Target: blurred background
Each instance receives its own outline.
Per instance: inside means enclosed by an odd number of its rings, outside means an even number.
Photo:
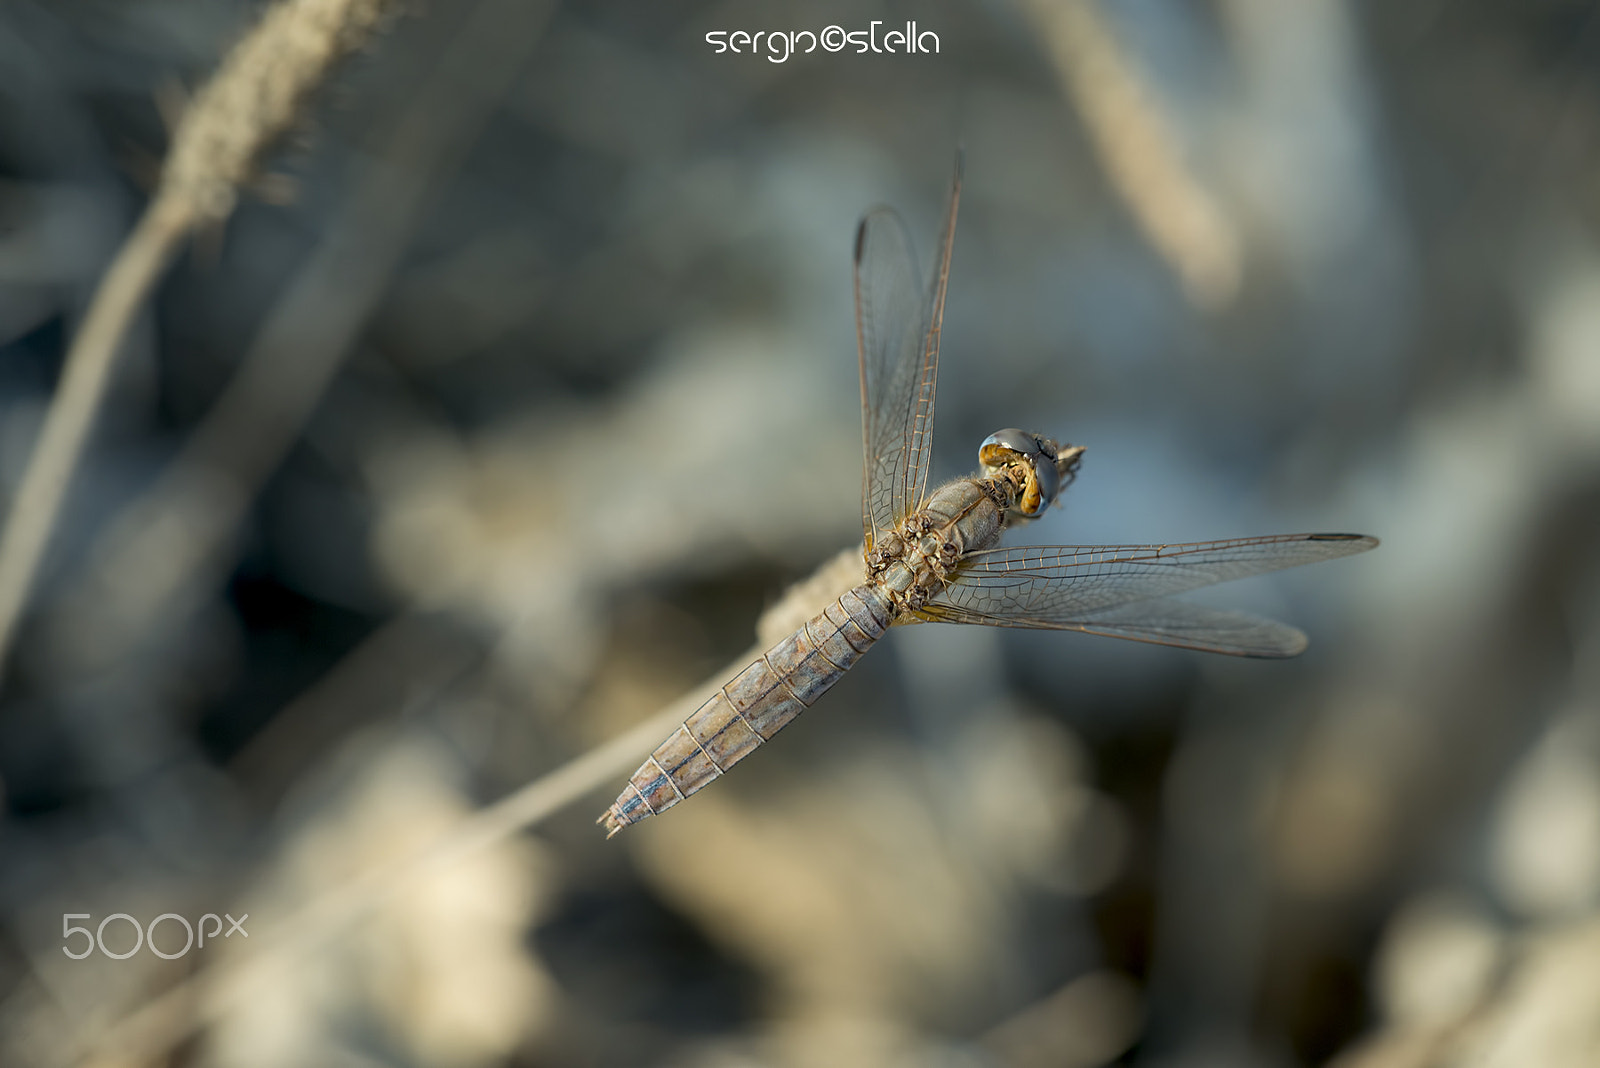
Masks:
[[[131,331],[6,665],[0,714],[0,1064],[490,1066],[1574,1066],[1600,1064],[1600,43],[1593,0],[778,2],[408,2],[329,79],[227,221],[194,235]],[[652,744],[569,787],[553,814],[412,876],[361,879],[454,834],[476,812],[603,744],[726,667],[786,589],[859,539],[860,441],[850,263],[854,223],[874,203],[896,205],[928,257],[958,144],[967,164],[943,342],[934,477],[968,473],[983,435],[1015,424],[1089,447],[1065,504],[1021,539],[1065,543],[1169,541],[1320,529],[1380,535],[1379,551],[1218,591],[1207,599],[1293,621],[1312,642],[1293,662],[1242,661],[1078,635],[929,626],[900,629],[775,743],[690,803],[606,842],[593,822]],[[14,0],[0,11],[0,485],[14,493],[93,287],[149,198],[176,116],[262,10],[255,2]],[[937,34],[938,54],[717,54],[708,31],[868,30],[872,19]],[[247,931],[169,959],[135,945],[132,927],[164,915],[248,914]],[[103,951],[72,960],[63,925],[99,927]],[[356,904],[324,930],[305,911],[343,893]],[[168,919],[152,943],[175,955],[182,929]]]

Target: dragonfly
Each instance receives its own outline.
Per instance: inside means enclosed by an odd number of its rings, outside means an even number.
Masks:
[[[1015,428],[999,430],[980,443],[978,472],[928,489],[940,338],[963,173],[958,159],[932,279],[922,283],[907,228],[893,209],[878,207],[860,221],[854,243],[855,307],[861,389],[864,463],[862,506],[864,580],[769,649],[698,708],[646,759],[599,821],[612,834],[670,808],[726,773],[809,707],[895,625],[935,622],[1083,632],[1245,657],[1290,658],[1307,648],[1306,635],[1285,623],[1185,602],[1173,596],[1196,588],[1363,552],[1379,544],[1374,537],[1339,533],[1273,535],[1176,544],[998,547],[1003,532],[1041,517],[1075,478],[1085,449]]]

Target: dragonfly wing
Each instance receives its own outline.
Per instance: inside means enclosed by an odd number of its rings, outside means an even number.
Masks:
[[[1307,639],[1303,632],[1286,624],[1238,612],[1219,610],[1168,598],[1154,598],[1087,612],[1078,620],[1056,620],[1010,616],[987,616],[941,604],[928,605],[922,614],[935,621],[1045,629],[1072,630],[1230,655],[1270,658],[1294,657],[1307,648]]]
[[[858,229],[855,250],[855,293],[863,414],[864,481],[863,520],[867,548],[922,502],[930,464],[938,353],[954,228],[961,187],[961,161],[959,157],[939,250],[939,261],[929,287],[924,290],[904,222],[891,209],[879,208],[865,216]]]
[[[1304,638],[1288,627],[1166,600],[1170,595],[1222,582],[1366,551],[1377,545],[1375,538],[1346,534],[1297,534],[1166,545],[1019,547],[972,553],[922,611],[922,618],[1003,626],[1082,630],[1236,653],[1256,642],[1286,650],[1274,653],[1255,651],[1243,655],[1294,655]],[[1263,624],[1277,629],[1272,636],[1260,630]]]

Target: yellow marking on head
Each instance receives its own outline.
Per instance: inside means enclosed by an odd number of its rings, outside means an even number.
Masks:
[[[980,447],[980,463],[985,466],[1000,467],[1005,466],[1009,458],[1019,456],[1015,451],[1005,446],[997,444],[990,444]]]
[[[1042,495],[1036,474],[1030,467],[1026,485],[1018,509],[1025,515],[1034,515],[1040,510]]]

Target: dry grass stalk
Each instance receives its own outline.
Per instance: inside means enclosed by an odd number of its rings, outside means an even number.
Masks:
[[[213,591],[229,564],[231,541],[258,488],[287,454],[387,288],[434,188],[465,154],[537,44],[552,4],[525,0],[490,0],[477,6],[404,108],[376,158],[361,170],[331,226],[268,315],[231,381],[178,455],[150,490],[116,517],[96,545],[90,569],[73,598],[74,620],[89,612],[119,628],[107,647],[119,650],[159,620],[180,617]]]
[[[236,46],[184,116],[166,160],[157,197],[172,197],[185,203],[201,222],[224,219],[234,207],[238,187],[253,179],[264,153],[297,122],[308,100],[336,62],[361,47],[395,0],[286,0],[267,12],[258,25]]]
[[[1076,104],[1092,142],[1112,182],[1149,241],[1177,273],[1190,300],[1203,309],[1229,304],[1238,290],[1242,268],[1239,241],[1222,210],[1185,166],[1175,137],[1151,92],[1103,19],[1094,0],[1031,0],[1029,6],[1040,27],[1065,88]]]
[[[233,208],[239,185],[253,178],[262,157],[297,119],[305,103],[336,61],[361,46],[396,0],[287,0],[273,8],[236,47],[193,103],[177,130],[154,198],[104,275],[68,354],[62,378],[0,538],[0,659],[4,658],[87,437],[127,329],[181,243],[197,227],[222,221]]]
[[[278,969],[312,952],[331,937],[369,915],[418,878],[479,851],[533,825],[602,786],[621,784],[643,754],[766,648],[765,636],[789,627],[793,618],[807,618],[861,580],[861,547],[853,545],[822,564],[811,577],[793,586],[758,622],[758,643],[666,707],[621,735],[594,748],[458,824],[423,850],[333,889],[283,919],[261,940],[262,949],[232,962],[196,972],[126,1016],[91,1041],[86,1064],[102,1068],[143,1063],[162,1056],[208,1022],[218,1018],[261,979],[282,974]],[[450,675],[440,686],[452,686],[460,676]]]
[[[691,713],[732,674],[760,653],[762,647],[756,646],[691,691],[624,734],[594,748],[457,825],[421,851],[333,889],[274,924],[265,916],[262,949],[232,962],[196,972],[118,1021],[95,1039],[85,1064],[105,1068],[155,1061],[248,994],[259,981],[283,974],[283,967],[307,955],[376,910],[422,876],[478,852],[538,822],[599,787],[624,778],[659,738]]]

